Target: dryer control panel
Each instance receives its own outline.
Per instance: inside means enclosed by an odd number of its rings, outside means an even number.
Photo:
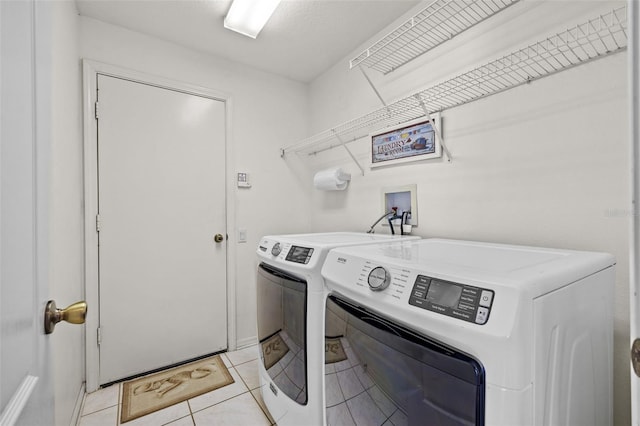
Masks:
[[[277,241],[263,240],[258,247],[258,253],[271,254],[272,258],[304,265],[309,264],[313,256],[314,248],[300,246],[285,242],[282,243]]]
[[[423,275],[418,275],[413,285],[409,299],[409,304],[424,309],[480,325],[487,323],[494,295],[494,291],[430,277]]]

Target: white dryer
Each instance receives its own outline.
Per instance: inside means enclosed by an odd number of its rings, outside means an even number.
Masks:
[[[420,237],[346,232],[266,236],[261,239],[257,251],[258,258],[260,262],[257,273],[257,325],[260,348],[259,374],[263,399],[274,420],[280,425],[316,425],[322,423],[324,415],[323,384],[322,380],[325,345],[324,328],[326,289],[320,272],[327,254],[331,248],[404,240],[416,240]]]
[[[380,425],[385,424],[432,425],[610,425],[612,421],[612,387],[614,258],[609,254],[435,239],[379,244],[374,246],[333,249],[326,258],[322,273],[330,293],[326,311],[327,334],[333,334],[340,339],[342,357],[327,365],[325,383],[326,424]]]

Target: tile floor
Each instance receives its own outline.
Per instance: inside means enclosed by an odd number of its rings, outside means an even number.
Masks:
[[[279,333],[279,334],[273,337],[279,336],[284,347],[289,350],[274,364],[267,370],[269,374],[273,379],[274,384],[283,392],[302,404],[307,398],[307,394],[305,386],[305,373],[304,350],[293,341],[284,330]]]
[[[222,354],[221,357],[235,381],[234,383],[134,420],[127,422],[126,426],[160,425],[183,426],[205,425],[256,426],[275,424],[264,406],[259,389],[258,370],[258,358],[257,345],[240,350]],[[78,426],[109,426],[120,425],[121,384],[117,384],[101,389],[86,396]]]
[[[347,359],[334,363],[325,365],[326,408],[327,424],[333,426],[408,426],[408,418],[404,413],[385,393],[374,381],[369,375],[352,348],[348,339],[343,337],[341,340]]]

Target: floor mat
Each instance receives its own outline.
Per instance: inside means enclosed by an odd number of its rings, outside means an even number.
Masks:
[[[129,421],[224,386],[235,382],[219,355],[203,359],[150,375],[128,381],[123,383],[123,394],[121,418],[121,424]]]
[[[348,358],[342,345],[340,337],[333,338],[329,338],[325,337],[325,364],[329,364],[342,361]]]
[[[288,345],[284,341],[281,335],[278,333],[261,343],[261,346],[263,354],[265,369],[268,370],[280,360],[284,357],[289,350]]]

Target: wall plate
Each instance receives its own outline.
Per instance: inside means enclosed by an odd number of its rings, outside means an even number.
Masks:
[[[414,227],[418,225],[417,187],[416,183],[407,185],[383,188],[381,196],[382,202],[382,213],[390,211],[392,207],[398,207],[398,219],[394,223],[400,225],[400,219],[402,215],[402,212],[409,210],[411,213],[410,217],[407,222]],[[382,226],[388,226],[388,223],[384,222],[383,221]]]

